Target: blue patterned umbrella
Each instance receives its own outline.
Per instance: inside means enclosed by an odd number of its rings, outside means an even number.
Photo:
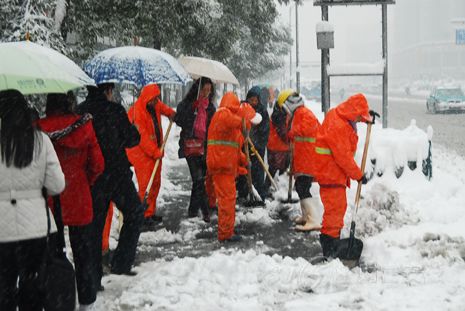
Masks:
[[[115,48],[102,51],[84,65],[84,69],[88,75],[94,79],[97,84],[106,83],[126,83],[135,85],[140,88],[148,84],[155,83],[159,84],[164,83],[185,84],[191,80],[190,76],[174,57],[158,50],[136,46],[128,46]]]

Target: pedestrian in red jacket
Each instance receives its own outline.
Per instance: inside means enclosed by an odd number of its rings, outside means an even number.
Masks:
[[[93,129],[91,115],[87,114],[81,117],[73,112],[73,101],[66,94],[49,94],[47,98],[46,118],[38,120],[38,125],[51,139],[65,176],[66,186],[65,190],[61,193],[59,202],[61,206],[63,224],[69,228],[69,236],[75,265],[78,297],[80,305],[91,305],[96,299],[97,290],[93,276],[93,269],[94,263],[91,248],[91,224],[93,217],[92,197],[90,188],[104,169],[104,160]]]

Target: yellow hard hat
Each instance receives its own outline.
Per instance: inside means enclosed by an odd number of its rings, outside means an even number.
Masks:
[[[280,92],[277,99],[277,105],[280,107],[282,107],[284,103],[288,98],[290,96],[294,94],[298,94],[295,90],[291,89],[285,89]]]

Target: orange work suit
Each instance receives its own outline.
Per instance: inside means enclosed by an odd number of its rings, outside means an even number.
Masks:
[[[158,99],[160,92],[159,87],[155,84],[150,84],[143,88],[140,96],[136,102],[131,108],[128,113],[129,120],[138,128],[141,137],[140,144],[127,150],[128,159],[134,167],[139,187],[139,195],[142,201],[156,161],[160,158],[160,163],[155,176],[147,201],[148,206],[144,214],[146,219],[154,215],[156,210],[156,200],[159,192],[161,181],[161,168],[162,166],[161,159],[163,155],[161,151],[161,146],[163,142],[163,133],[161,123],[161,114],[170,118],[174,116],[175,111]],[[155,104],[152,103],[155,98]]]
[[[355,161],[354,156],[357,149],[358,138],[355,126],[355,122],[361,117],[360,121],[368,122],[371,120],[367,101],[364,95],[360,94],[356,94],[328,112],[323,123],[319,128],[315,145],[315,175],[320,185],[320,195],[324,208],[323,219],[321,233],[335,238],[339,238],[347,205],[345,187],[350,187],[350,179],[359,180],[363,177],[363,173]]]
[[[218,239],[221,241],[231,238],[234,234],[236,195],[235,180],[238,174],[245,172],[241,166],[246,166],[246,159],[241,149],[243,143],[242,128],[242,118],[237,114],[240,107],[240,101],[233,92],[228,92],[223,96],[219,108],[212,118],[208,132],[207,159],[207,175],[211,177],[218,205]]]
[[[311,110],[304,106],[300,106],[295,110],[288,136],[294,145],[293,160],[293,172],[297,175],[303,175],[314,176],[315,147],[316,137],[320,124],[318,120]]]

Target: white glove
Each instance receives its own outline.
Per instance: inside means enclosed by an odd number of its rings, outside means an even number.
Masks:
[[[257,125],[261,123],[262,119],[262,118],[261,114],[256,113],[254,117],[250,120],[253,125]]]

